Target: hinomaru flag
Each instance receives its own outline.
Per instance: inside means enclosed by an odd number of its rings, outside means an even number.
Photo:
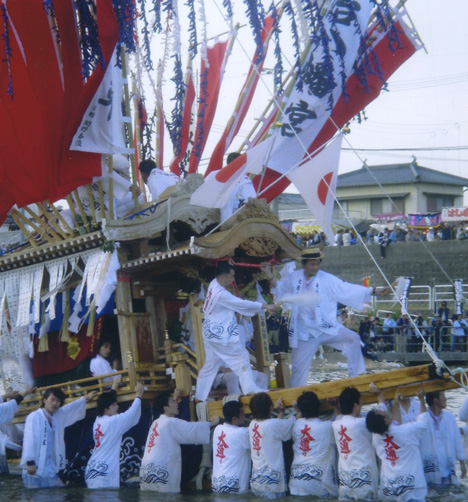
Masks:
[[[314,157],[305,163],[291,171],[287,176],[296,187],[330,242],[333,242],[334,234],[331,226],[334,203],[334,196],[336,189],[338,168],[339,162],[342,139],[342,134],[340,134],[334,139]]]
[[[123,123],[127,120],[122,113],[122,89],[123,81],[120,68],[116,64],[116,48],[109,63],[104,77],[96,93],[90,102],[82,121],[71,143],[70,150],[107,154],[124,153],[132,153],[131,149],[127,148],[123,135]]]

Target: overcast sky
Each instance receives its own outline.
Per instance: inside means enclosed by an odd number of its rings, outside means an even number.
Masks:
[[[459,149],[468,146],[468,0],[407,0],[406,7],[428,52],[421,49],[401,67],[396,72],[389,81],[389,92],[384,92],[365,110],[368,120],[360,124],[353,121],[350,134],[346,136],[350,144],[343,143],[343,148],[366,149],[377,149],[377,152],[342,150],[339,173],[360,168],[364,159],[371,165],[409,162],[414,154],[420,165],[462,176],[468,178],[468,150]],[[244,82],[254,47],[249,25],[241,28],[227,66],[211,136],[207,144],[200,167],[203,173],[209,156],[233,110],[240,88]],[[264,71],[248,115],[241,130],[231,149],[236,149],[263,110],[271,96],[272,78]],[[207,17],[207,32],[210,37],[228,31],[221,0],[204,0]],[[288,18],[282,18],[281,46],[286,70],[293,61]],[[167,119],[173,106],[170,78],[172,71],[172,58],[168,62],[163,92]],[[232,0],[235,22],[246,24],[244,4],[239,0]],[[182,30],[183,62],[185,58],[187,40],[185,7],[181,4],[179,8]],[[153,57],[155,64],[162,55],[161,38],[155,37],[153,44]],[[165,165],[169,164],[172,154],[168,137],[166,138]],[[271,68],[274,64],[272,45],[264,68]],[[200,64],[197,60],[194,64],[195,73]],[[387,150],[408,148],[410,151]],[[151,103],[151,90],[146,95]],[[198,22],[199,39],[202,27]],[[429,148],[434,150],[416,150],[416,148]],[[450,152],[445,148],[456,148]]]

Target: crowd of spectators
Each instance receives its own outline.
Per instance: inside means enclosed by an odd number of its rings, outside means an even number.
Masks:
[[[378,317],[367,318],[357,321],[354,315],[344,312],[340,313],[340,320],[345,326],[358,332],[363,345],[363,352],[366,357],[376,360],[378,352],[394,351],[399,352],[421,352],[423,348],[423,343],[415,327],[416,326],[424,338],[436,352],[451,352],[458,351],[467,352],[468,323],[461,314],[451,315],[446,302],[442,302],[437,310],[436,316],[426,317],[419,313],[410,317],[408,313],[404,313],[397,319],[393,313],[387,313],[383,320]]]
[[[404,227],[397,224],[393,229],[383,228],[381,231],[371,226],[368,231],[361,232],[361,236],[364,242],[368,244],[379,244],[381,252],[381,257],[385,259],[385,248],[391,244],[410,242],[426,241],[429,242],[441,240],[464,240],[468,238],[468,232],[464,223],[453,225],[447,223],[437,227],[430,227],[426,229],[417,229],[409,227]],[[306,236],[299,233],[292,234],[296,241],[300,244],[307,247],[311,247],[319,245],[351,246],[360,242],[353,230],[349,229],[339,229],[335,234],[333,243],[331,244],[323,232],[314,230]]]

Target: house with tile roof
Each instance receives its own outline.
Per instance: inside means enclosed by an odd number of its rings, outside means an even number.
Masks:
[[[415,159],[410,163],[369,166],[365,165],[360,169],[339,175],[336,190],[337,197],[343,209],[355,224],[378,217],[402,214],[440,212],[443,207],[463,206],[464,188],[468,187],[468,179],[420,166]],[[273,209],[282,220],[289,219],[309,219],[314,218],[299,194],[282,194],[272,203]],[[333,221],[345,223],[345,218],[335,203]]]

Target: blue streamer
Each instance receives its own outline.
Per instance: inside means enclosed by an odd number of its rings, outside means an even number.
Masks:
[[[175,155],[177,155],[180,151],[180,139],[183,122],[183,106],[186,90],[186,86],[183,80],[183,76],[182,65],[180,55],[176,54],[172,56],[175,60],[174,65],[174,76],[170,79],[174,82],[176,91],[174,97],[170,99],[176,102],[171,113],[171,123],[168,127]]]
[[[197,138],[192,150],[192,153],[199,162],[201,155],[201,144],[203,139],[204,133],[204,129],[203,125],[207,103],[207,88],[208,82],[207,78],[208,74],[208,70],[206,67],[204,71],[200,77],[200,96],[199,101],[200,107],[200,111],[198,115],[198,121],[199,125],[198,134]]]
[[[228,18],[232,21],[233,15],[232,5],[230,0],[223,0],[222,6],[226,9]]]
[[[284,4],[284,10],[290,18],[291,28],[291,32],[293,37],[294,55],[296,60],[294,65],[296,78],[298,80],[302,80],[302,71],[301,56],[299,39],[297,27],[292,6],[290,1]]]
[[[149,72],[154,70],[152,61],[150,45],[149,34],[149,24],[147,20],[145,0],[138,0],[140,5],[139,10],[140,10],[139,17],[143,24],[142,28],[143,40],[143,47],[144,63],[147,70]]]
[[[5,4],[2,2],[1,7],[2,15],[4,27],[4,33],[0,36],[4,42],[5,48],[5,59],[2,61],[7,63],[8,71],[8,88],[7,93],[12,101],[14,95],[12,82],[11,65],[10,60],[12,56],[12,52],[10,43],[10,39],[9,26],[10,24],[8,15]]]
[[[126,52],[130,53],[136,50],[134,37],[136,16],[136,5],[133,1],[123,0],[112,0],[112,3],[119,27],[119,37],[117,45],[117,53],[119,57],[118,63],[121,64],[120,58],[121,48],[124,44],[126,48]]]
[[[191,57],[194,58],[198,52],[197,46],[198,46],[197,38],[196,21],[196,15],[194,3],[194,0],[187,0],[186,4],[189,8],[189,16],[188,14],[189,22],[189,49],[192,53]]]
[[[303,72],[303,76],[307,72],[310,77],[312,72],[317,79],[320,77],[319,87],[321,88],[319,98],[329,94],[327,110],[333,110],[334,101],[332,91],[337,85],[335,81],[333,61],[330,50],[330,39],[326,30],[323,18],[320,12],[320,8],[315,1],[312,5],[312,14],[316,21],[316,24],[311,36],[312,45],[311,49],[312,53],[317,47],[321,46],[323,50],[323,62],[319,62],[313,63],[313,57],[310,57],[308,62],[305,66]]]
[[[279,27],[279,21],[277,11],[273,0],[271,5],[270,10],[272,14],[273,20],[272,32],[275,39],[275,48],[274,52],[276,59],[276,63],[274,69],[274,82],[275,94],[280,95],[283,93],[282,76],[284,71],[283,66],[281,50],[279,35],[281,31]]]
[[[264,22],[264,15],[262,5],[260,1],[254,0],[243,0],[247,7],[246,11],[252,30],[257,49],[257,57],[254,63],[256,64],[264,58],[263,47],[261,36],[262,27]]]
[[[157,33],[161,33],[162,31],[161,18],[161,6],[162,0],[153,0],[153,7],[150,11],[150,12],[154,12],[155,16],[154,17],[154,21],[152,27],[153,31]]]
[[[402,47],[399,35],[400,32],[396,26],[393,17],[393,11],[387,0],[381,0],[380,4],[376,0],[372,0],[374,4],[377,8],[376,15],[380,25],[386,32],[390,48],[392,52]]]
[[[96,7],[93,1],[89,0],[73,0],[78,14],[78,23],[80,34],[80,45],[82,60],[82,72],[83,78],[88,78],[99,63],[104,65],[104,61],[101,48],[96,19]]]

